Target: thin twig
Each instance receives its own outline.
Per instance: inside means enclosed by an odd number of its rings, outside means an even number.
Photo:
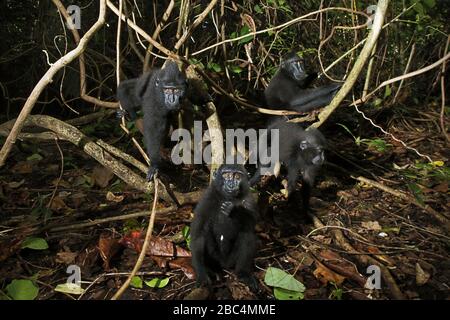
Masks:
[[[115,300],[119,299],[131,283],[132,279],[136,274],[139,270],[142,264],[146,254],[148,246],[149,245],[152,233],[156,214],[156,206],[158,198],[158,183],[157,174],[154,177],[154,199],[149,223],[142,248],[138,258],[134,267],[132,271],[125,282],[120,288],[114,295],[110,300]]]

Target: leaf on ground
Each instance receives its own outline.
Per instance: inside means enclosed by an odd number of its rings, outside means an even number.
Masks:
[[[62,251],[57,253],[56,262],[59,263],[63,263],[67,265],[68,265],[72,264],[75,260],[78,254],[78,253],[73,252],[69,251]]]
[[[97,165],[99,166],[94,167],[91,177],[94,181],[94,185],[95,184],[101,188],[103,188],[107,187],[109,183],[114,176],[114,174],[110,169],[103,166]]]
[[[420,286],[421,286],[427,283],[431,276],[429,273],[423,270],[419,263],[416,263],[415,267],[416,269],[416,284]]]
[[[28,237],[23,241],[21,247],[23,248],[21,249],[27,248],[35,250],[43,250],[48,249],[48,245],[45,239],[36,237]]]
[[[103,232],[100,236],[98,244],[99,253],[104,263],[103,267],[104,267],[105,270],[110,270],[110,266],[109,264],[111,259],[118,251],[120,247],[119,240],[114,238],[109,234]]]
[[[62,179],[59,179],[57,178],[51,181],[51,183],[52,186],[59,186],[61,188],[71,189],[72,187],[72,185],[68,182]]]
[[[361,223],[362,227],[368,230],[375,231],[381,231],[382,229],[378,221],[369,221],[367,222],[363,222]]]
[[[303,265],[307,266],[311,266],[314,262],[314,260],[308,253],[299,251],[296,250],[289,253],[289,255],[290,257]]]
[[[131,279],[130,286],[131,286],[135,288],[139,288],[139,289],[143,288],[143,281],[140,276],[135,276]]]
[[[195,278],[195,274],[194,270],[192,266],[192,261],[190,257],[181,257],[169,261],[169,267],[172,269],[181,269],[188,279],[193,279]]]
[[[54,290],[54,291],[69,294],[80,295],[84,293],[85,291],[82,287],[75,283],[64,283],[62,284],[58,284]]]
[[[20,186],[24,184],[25,180],[26,179],[23,179],[17,182],[13,182],[15,181],[8,183],[7,182],[7,186],[12,189],[16,189],[20,187]]]
[[[68,207],[65,203],[61,197],[57,196],[55,196],[52,201],[50,206],[50,210],[51,209],[55,211],[59,211],[66,210],[68,209]]]
[[[31,156],[27,157],[27,161],[31,161],[31,162],[35,161],[39,161],[43,159],[43,158],[40,154],[36,153],[32,154]]]
[[[363,288],[367,280],[359,272],[355,264],[347,260],[335,252],[328,250],[322,250],[319,255],[324,261],[323,261],[326,266],[335,272],[348,278],[353,280],[358,283]]]
[[[301,300],[304,298],[304,294],[301,292],[288,290],[281,288],[274,287],[274,295],[277,300]]]
[[[166,286],[169,282],[170,278],[168,277],[162,279],[160,278],[154,278],[150,280],[146,281],[144,281],[146,285],[152,288],[162,288]]]
[[[39,288],[30,280],[20,280],[14,279],[10,284],[6,286],[6,292],[12,299],[17,300],[33,300],[38,296]]]
[[[23,161],[19,161],[18,163],[13,166],[11,170],[13,173],[24,174],[28,174],[33,172],[33,164],[30,162]]]
[[[264,281],[266,285],[274,287],[282,288],[288,290],[300,292],[305,292],[305,286],[301,282],[294,278],[294,276],[280,269],[273,267],[269,267],[266,271]]]
[[[443,193],[447,193],[448,191],[448,182],[443,182],[437,185],[433,188],[435,191]]]
[[[314,271],[313,273],[316,278],[324,284],[331,283],[335,283],[336,285],[340,285],[345,279],[345,277],[338,274],[331,270],[321,263],[317,261],[316,260],[317,267]]]
[[[115,193],[113,193],[109,191],[108,190],[106,197],[107,200],[110,201],[118,203],[123,201],[125,197],[123,196],[125,195],[119,195],[117,196],[113,194]]]
[[[152,237],[150,241],[148,249],[146,254],[151,256],[172,257],[191,257],[191,252],[179,246],[175,246],[176,253],[174,250],[174,243],[163,238],[159,237]],[[140,252],[144,240],[143,237],[143,233],[139,231],[133,231],[121,238],[120,242],[126,246]]]

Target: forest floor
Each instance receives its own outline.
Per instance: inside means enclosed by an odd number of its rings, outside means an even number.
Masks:
[[[391,285],[383,275],[380,289],[364,289],[368,275],[367,269],[374,261],[385,267],[381,272],[388,272],[405,299],[450,299],[450,237],[448,229],[423,207],[428,204],[438,214],[450,219],[448,168],[441,164],[432,167],[398,143],[386,137],[387,145],[381,145],[375,139],[357,142],[341,127],[327,125],[324,130],[334,151],[327,154],[328,162],[318,179],[311,203],[314,214],[327,228],[318,228],[295,208],[286,205],[280,181],[268,180],[260,194],[260,206],[263,219],[257,226],[259,248],[255,262],[255,274],[259,284],[259,292],[251,292],[227,271],[208,294],[212,299],[274,299],[273,289],[264,283],[265,270],[270,266],[279,268],[291,274],[305,286],[304,299],[388,299],[396,297]],[[152,197],[131,189],[79,149],[67,142],[17,143],[5,166],[0,171],[0,293],[7,294],[7,286],[15,279],[31,279],[40,288],[36,299],[77,299],[81,296],[54,291],[55,287],[66,282],[69,276],[66,270],[69,265],[79,265],[84,293],[80,299],[109,299],[115,293],[135,264],[147,223]],[[169,213],[157,215],[152,243],[139,274],[149,285],[137,282],[124,293],[122,299],[182,299],[194,292],[195,284],[184,232],[191,221],[193,205],[187,205]],[[424,121],[399,119],[389,126],[389,131],[435,160],[447,160],[450,155],[443,138],[434,125],[438,120],[438,113],[433,113]],[[198,166],[175,168],[171,180],[177,192],[203,190],[208,184],[208,171]],[[388,186],[395,191],[410,194],[409,200],[370,184],[355,180],[351,177],[361,176]],[[26,249],[23,241],[31,236],[45,239],[49,247],[43,250]],[[133,153],[133,147],[127,137],[123,137],[114,144]],[[107,219],[92,225],[78,225],[84,222],[111,217],[119,217],[114,221]],[[128,219],[120,216],[147,210],[144,216]],[[156,284],[146,281],[159,278],[161,288],[151,288]],[[170,205],[159,200],[157,210]],[[380,134],[374,130],[374,137]]]

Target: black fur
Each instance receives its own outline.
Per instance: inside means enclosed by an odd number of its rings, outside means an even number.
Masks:
[[[339,84],[332,84],[323,86],[316,88],[308,88],[317,77],[317,73],[308,74],[305,69],[303,60],[293,51],[282,58],[280,66],[278,70],[271,80],[264,93],[268,106],[275,109],[287,109],[299,112],[307,112],[329,104],[337,91],[342,86]]]
[[[153,176],[160,168],[162,164],[160,153],[161,144],[166,134],[168,118],[169,114],[175,112],[179,111],[181,102],[185,95],[187,88],[187,81],[185,76],[180,72],[176,63],[170,60],[163,69],[156,69],[146,73],[138,78],[122,81],[117,90],[117,97],[124,111],[118,111],[118,116],[129,115],[131,120],[136,119],[136,110],[141,106],[144,114],[144,138],[151,164],[147,174],[147,179],[151,180]]]
[[[198,286],[211,284],[211,275],[223,268],[232,269],[239,278],[253,289],[258,285],[252,275],[252,271],[256,247],[256,237],[254,229],[258,218],[257,206],[249,190],[247,172],[242,165],[222,165],[215,174],[214,180],[203,196],[194,211],[194,218],[191,225],[191,245],[193,264],[196,273]]]
[[[302,187],[301,193],[302,199],[303,209],[305,213],[309,210],[309,201],[311,190],[314,185],[316,177],[324,162],[324,151],[326,140],[319,130],[313,129],[307,131],[303,130],[299,124],[295,123],[287,122],[283,120],[277,120],[268,125],[268,133],[270,137],[270,129],[279,129],[279,161],[287,168],[288,186],[288,196],[291,200],[294,193],[295,194],[296,185],[299,177],[299,172],[301,173]],[[261,172],[261,164],[250,181],[250,185],[254,185],[260,180]],[[274,142],[270,141],[271,145]]]

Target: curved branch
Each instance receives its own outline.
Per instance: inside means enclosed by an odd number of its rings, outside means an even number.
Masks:
[[[86,33],[81,39],[77,47],[62,57],[51,66],[34,88],[21,111],[15,123],[0,152],[0,168],[4,165],[7,157],[15,141],[23,126],[26,119],[29,115],[41,93],[48,84],[52,82],[52,79],[58,71],[78,57],[86,48],[88,43],[92,37],[103,25],[105,21],[105,15],[106,11],[105,0],[100,0],[100,6],[98,19],[95,23]]]
[[[339,91],[328,106],[322,110],[318,116],[319,120],[310,126],[316,128],[323,124],[339,105],[352,88],[371,53],[381,31],[389,2],[389,0],[379,0],[378,2],[373,24],[367,40],[347,79]]]
[[[97,98],[91,96],[86,93],[86,76],[85,57],[83,51],[79,57],[80,82],[80,97],[87,102],[104,107],[109,108],[118,108],[118,102],[114,102],[104,101]],[[72,22],[72,21],[65,8],[63,4],[58,0],[52,0],[54,4],[69,24]],[[78,45],[80,41],[80,36],[76,28],[70,28],[71,31],[74,38],[76,44]]]

